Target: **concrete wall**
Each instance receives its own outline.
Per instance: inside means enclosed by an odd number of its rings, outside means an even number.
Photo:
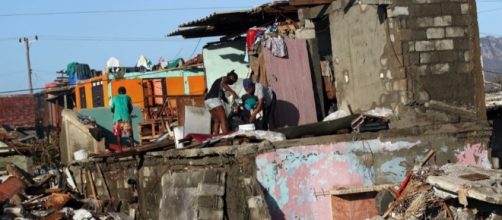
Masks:
[[[261,154],[256,157],[257,172],[256,177],[264,189],[271,212],[273,219],[331,219],[330,190],[345,187],[369,186],[386,183],[399,183],[404,179],[407,171],[432,149],[437,150],[436,161],[442,163],[449,161],[489,168],[487,146],[485,142],[461,143],[451,138],[432,136],[426,136],[418,138],[376,139],[349,142],[342,142],[314,145],[302,145]]]
[[[85,125],[80,122],[78,118],[78,113],[71,110],[62,110],[62,125],[60,135],[60,140],[61,162],[66,165],[71,164],[74,160],[74,152],[81,150],[85,150],[88,154],[95,153],[100,153],[105,151],[105,145],[104,140],[98,141],[93,137],[89,131],[90,126]]]
[[[406,80],[402,89],[399,84],[399,79],[404,79],[403,74],[401,75],[393,62],[395,59],[391,56],[385,54],[387,42],[386,26],[378,20],[378,9],[376,5],[371,5],[366,7],[361,7],[355,6],[351,8],[346,12],[342,10],[335,10],[330,14],[332,45],[336,82],[338,105],[340,109],[348,110],[349,104],[354,111],[361,112],[379,106],[385,106],[390,108],[400,101],[399,91],[406,91]],[[384,78],[381,78],[381,73],[385,74]],[[392,80],[387,80],[389,76]],[[396,84],[394,89],[394,79]]]
[[[330,16],[333,57],[335,65],[337,96],[340,108],[347,109],[349,104],[355,112],[361,112],[378,106],[390,108],[397,112],[404,112],[403,108],[411,103],[423,106],[422,111],[431,110],[443,112],[470,120],[485,119],[483,84],[480,61],[479,34],[476,15],[475,0],[396,0],[394,1],[377,1],[385,5],[374,4],[375,1],[364,1],[353,6],[348,6],[348,1],[335,1],[331,6]]]
[[[131,208],[137,207],[141,214],[141,219],[156,219],[175,218],[181,216],[194,216],[220,219],[330,219],[331,208],[328,195],[330,190],[339,187],[365,186],[384,183],[398,183],[402,181],[407,170],[412,168],[431,148],[438,152],[430,162],[439,165],[450,162],[456,162],[483,167],[490,167],[487,145],[491,133],[487,126],[471,123],[463,123],[405,129],[376,133],[351,134],[292,140],[280,142],[198,149],[170,150],[163,153],[151,153],[144,156],[144,160],[137,159],[106,163],[98,162],[103,169],[104,175],[99,174],[94,164],[86,164],[93,170],[99,194],[105,199],[109,197],[104,183],[108,184],[112,196],[116,203],[122,202],[122,211],[127,212]],[[139,184],[139,204],[129,204],[132,193],[126,182],[130,178],[137,180]]]

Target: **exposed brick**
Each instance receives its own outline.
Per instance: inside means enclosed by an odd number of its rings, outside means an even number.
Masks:
[[[447,27],[446,30],[446,37],[452,38],[459,37],[463,37],[465,32],[465,29],[461,27]]]
[[[427,39],[437,39],[444,38],[445,34],[445,32],[444,28],[427,28],[426,32],[427,34]]]
[[[453,40],[439,40],[435,41],[435,46],[436,50],[450,50],[454,49],[454,45]]]
[[[420,52],[421,51],[433,51],[435,49],[435,45],[434,41],[417,41],[415,44],[415,50]]]
[[[13,95],[11,96],[4,96],[0,97],[0,125],[4,124],[22,127],[35,127],[36,110],[36,106],[35,99],[32,95]]]
[[[442,74],[446,73],[450,71],[450,65],[447,63],[443,63],[445,64],[436,64],[431,66],[431,72],[434,74]]]

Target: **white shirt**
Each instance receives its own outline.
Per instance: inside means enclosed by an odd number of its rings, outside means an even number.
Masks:
[[[255,90],[254,95],[259,99],[263,99],[264,101],[264,107],[268,107],[271,103],[273,98],[273,94],[272,90],[265,86],[264,86],[260,83],[255,83]]]

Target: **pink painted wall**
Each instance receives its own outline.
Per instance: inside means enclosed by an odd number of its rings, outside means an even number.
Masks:
[[[256,178],[262,186],[273,219],[313,219],[328,220],[332,217],[330,202],[329,191],[338,188],[364,186],[386,183],[398,183],[402,181],[407,170],[417,161],[426,154],[431,146],[424,146],[421,141],[411,142],[402,141],[388,142],[383,142],[378,139],[373,140],[335,143],[321,145],[299,146],[281,149],[261,154],[256,157]],[[479,143],[449,147],[445,146],[435,150],[444,158],[457,159],[457,162],[485,167],[489,166],[486,146]],[[437,161],[439,165],[447,161]]]

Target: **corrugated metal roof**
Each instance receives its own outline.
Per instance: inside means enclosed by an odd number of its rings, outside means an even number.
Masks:
[[[256,26],[267,25],[273,22],[278,16],[287,17],[297,21],[297,9],[293,6],[289,5],[289,1],[273,1],[275,2],[266,4],[247,10],[239,10],[213,13],[205,17],[181,24],[178,29],[166,35],[169,36],[174,36],[181,35],[186,38],[205,37],[213,36],[234,35],[242,33],[251,27]]]

